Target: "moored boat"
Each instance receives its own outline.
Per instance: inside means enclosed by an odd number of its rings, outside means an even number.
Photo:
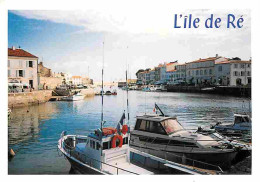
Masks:
[[[62,99],[61,97],[61,100],[66,101],[74,101],[83,100],[85,96],[86,95],[84,95],[79,92],[76,93],[75,93],[72,95],[63,97]]]
[[[176,162],[187,164],[193,160],[199,161],[219,166],[222,168],[229,168],[232,162],[235,158],[237,154],[237,150],[236,147],[229,143],[224,142],[208,136],[197,133],[192,132],[184,129],[182,125],[178,122],[177,117],[171,117],[165,116],[162,112],[162,116],[157,114],[137,116],[135,127],[131,134],[131,138],[130,143],[131,147],[135,148],[142,151],[147,152],[153,155],[164,158],[167,154],[167,159]],[[156,105],[157,109],[162,110]],[[206,168],[210,168],[209,164]]]
[[[231,124],[227,124],[217,123],[214,128],[215,128],[215,130],[224,134],[235,134],[241,132],[246,132],[251,131],[251,119],[249,115],[245,114],[234,114],[234,122]]]

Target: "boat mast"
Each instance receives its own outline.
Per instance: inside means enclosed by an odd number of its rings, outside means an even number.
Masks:
[[[126,84],[127,98],[127,124],[129,124],[129,106],[128,93],[128,78],[127,77],[128,65],[126,65]],[[127,62],[127,55],[126,57],[126,64]],[[128,47],[127,45],[127,49],[128,51]]]
[[[102,101],[102,105],[101,120],[101,141],[102,143],[102,139],[103,125],[103,99],[104,85],[103,79],[104,73],[104,41],[103,44],[103,56],[102,71],[102,87],[101,91]],[[102,156],[102,151],[101,154]]]
[[[128,82],[127,73],[127,69],[126,71],[126,83],[127,97],[127,124],[129,124],[129,106],[128,93]]]

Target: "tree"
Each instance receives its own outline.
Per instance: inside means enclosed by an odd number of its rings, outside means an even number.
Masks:
[[[136,76],[137,78],[139,73],[145,71],[143,69],[139,69],[136,73]]]
[[[234,58],[231,59],[233,60],[240,60],[242,59],[238,57],[234,57]]]

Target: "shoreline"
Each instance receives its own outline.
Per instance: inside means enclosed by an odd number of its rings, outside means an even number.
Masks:
[[[21,107],[33,105],[47,102],[51,99],[53,91],[54,90],[40,90],[36,91],[28,92],[12,93],[8,93],[8,107],[11,108]],[[86,96],[84,97],[91,97],[95,95],[93,89],[81,89],[84,91],[80,91]]]

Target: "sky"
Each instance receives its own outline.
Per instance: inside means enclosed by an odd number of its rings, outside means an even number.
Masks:
[[[19,46],[23,49],[37,56],[43,63],[46,67],[51,68],[53,72],[65,72],[74,75],[89,76],[95,80],[100,82],[103,57],[104,53],[104,72],[105,81],[117,81],[125,78],[125,71],[128,67],[130,78],[136,78],[135,74],[139,69],[152,68],[160,63],[168,62],[177,60],[181,63],[192,61],[202,58],[213,57],[217,54],[226,58],[239,57],[244,60],[249,60],[251,56],[251,18],[249,10],[209,10],[205,9],[201,10],[175,10],[170,7],[163,6],[155,9],[148,9],[138,8],[134,9],[121,7],[120,9],[98,8],[92,8],[81,10],[8,10],[8,47]],[[218,29],[207,29],[202,26],[197,29],[174,28],[174,14],[192,15],[194,17],[198,17],[203,21],[212,14],[216,17],[220,17],[223,22],[223,26]],[[227,29],[224,23],[228,13],[232,13],[237,17],[243,16],[244,19],[243,28],[239,29]]]

